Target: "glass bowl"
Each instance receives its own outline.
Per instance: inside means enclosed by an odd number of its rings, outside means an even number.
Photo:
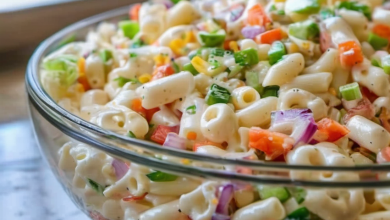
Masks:
[[[234,185],[234,207],[228,206],[233,210],[237,210],[232,218],[237,220],[266,219],[282,219],[298,207],[297,191],[304,192],[305,200],[298,206],[307,206],[309,210],[326,220],[367,219],[390,219],[390,164],[351,166],[328,166],[313,160],[297,165],[288,165],[284,163],[223,158],[218,156],[202,155],[191,152],[165,148],[153,143],[120,135],[92,124],[68,112],[51,99],[41,86],[39,66],[43,58],[55,49],[66,37],[73,36],[80,40],[84,39],[89,30],[96,27],[102,21],[116,22],[127,16],[128,7],[124,7],[88,18],[72,25],[55,34],[43,42],[36,50],[29,62],[26,75],[26,88],[28,95],[30,115],[40,149],[56,177],[70,197],[79,208],[93,219],[168,219],[188,219],[188,212],[192,219],[210,219],[221,199],[219,190]],[[137,167],[138,173],[130,177],[123,177],[120,182],[123,191],[106,190],[103,195],[101,187],[107,187],[91,183],[85,176],[102,176],[116,180],[112,165],[113,161],[132,167]],[[281,202],[272,198],[259,202],[256,188],[276,187],[287,189],[291,197],[282,206],[280,210]],[[154,170],[170,174],[177,179],[170,182],[152,182],[144,176]],[[67,160],[59,154],[60,148],[63,155],[69,156],[69,148],[75,145],[82,146],[76,161]],[[74,176],[73,169],[79,169],[79,173],[85,172],[84,176]],[[95,164],[86,161],[95,159]],[[124,189],[132,194],[123,194]],[[137,198],[147,195],[143,199]],[[75,168],[75,163],[80,164]],[[268,201],[268,206],[263,201]]]

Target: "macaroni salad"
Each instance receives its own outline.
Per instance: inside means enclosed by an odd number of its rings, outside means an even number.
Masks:
[[[390,29],[390,4],[379,0],[342,1],[328,0],[208,0],[199,1],[156,0],[133,5],[129,12],[129,18],[118,23],[103,22],[88,33],[85,42],[67,42],[43,60],[41,68],[41,82],[47,93],[63,108],[85,120],[119,134],[160,144],[162,148],[170,148],[233,159],[271,161],[295,165],[330,166],[351,166],[390,162],[390,56],[389,51]],[[88,208],[93,219],[121,220],[267,220],[297,219],[350,220],[390,220],[390,191],[382,189],[371,190],[355,189],[308,189],[265,185],[243,186],[221,181],[205,181],[199,178],[174,175],[115,158],[82,143],[70,140],[60,150],[60,168],[68,174],[74,191]],[[298,170],[289,172],[290,178],[315,181],[360,181],[362,177],[356,173],[303,172]],[[212,168],[253,175],[258,174],[249,168],[221,166]],[[191,166],[208,166],[179,159],[179,163]],[[390,178],[388,174],[374,178]]]

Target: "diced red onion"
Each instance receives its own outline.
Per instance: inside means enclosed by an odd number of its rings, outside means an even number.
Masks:
[[[384,163],[388,163],[386,160],[383,156],[382,152],[380,152],[377,154],[376,161],[379,165],[380,164]]]
[[[182,137],[181,137],[177,134],[172,132],[168,133],[168,134],[164,143],[163,146],[168,147],[185,150],[186,148],[186,139]]]
[[[246,38],[249,39],[253,39],[258,35],[264,32],[265,32],[265,28],[264,27],[256,26],[248,26],[244,27],[241,31],[242,35]]]
[[[153,3],[157,3],[165,5],[168,10],[170,8],[174,5],[172,1],[168,0],[153,0]]]
[[[313,136],[317,130],[317,125],[314,120],[313,115],[310,109],[290,109],[292,110],[274,111],[271,114],[271,123],[273,127],[277,126],[279,124],[292,124],[293,128],[292,134],[290,136],[295,139],[295,145],[302,143],[309,143]]]
[[[227,216],[229,214],[228,211],[230,201],[233,199],[234,188],[233,184],[226,184],[228,185],[221,186],[220,191],[219,197],[219,201],[216,208],[216,212],[215,214],[223,215]],[[230,220],[230,216],[228,219]],[[214,215],[213,216],[214,218]]]
[[[113,162],[112,160],[112,165],[114,169],[116,177],[117,177],[117,180],[121,179],[128,171],[129,169],[128,165],[123,162],[118,160],[114,158]]]
[[[226,215],[215,213],[212,215],[212,219],[210,220],[231,220],[230,216],[228,215]]]

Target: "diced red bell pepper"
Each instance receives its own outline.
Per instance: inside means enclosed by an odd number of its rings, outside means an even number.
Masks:
[[[172,132],[178,134],[179,130],[179,126],[172,126],[158,125],[156,129],[154,131],[151,137],[151,140],[162,145],[165,141],[168,134],[168,133]]]
[[[145,197],[148,193],[146,191],[143,195],[139,196],[137,196],[131,195],[122,199],[122,200],[127,202],[132,201],[136,201],[144,199]]]
[[[315,136],[320,136],[324,139],[322,140],[316,140],[318,141],[322,141],[333,142],[348,134],[349,130],[344,126],[333,120],[329,118],[324,118],[317,122],[318,130],[318,132],[322,135],[317,135]]]
[[[160,66],[156,68],[155,69],[155,70],[152,77],[151,81],[153,81],[164,77],[169,76],[175,73],[175,72],[172,66],[170,65],[162,65],[164,66]]]

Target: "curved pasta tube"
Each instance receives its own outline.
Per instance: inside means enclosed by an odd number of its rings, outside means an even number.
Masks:
[[[139,18],[140,32],[147,36],[148,40],[153,42],[158,36],[166,30],[167,26],[166,20],[167,16],[167,12],[166,8],[164,4],[154,4],[144,3],[141,7],[139,13]]]
[[[123,201],[122,199],[121,204],[122,209],[124,212],[124,219],[129,220],[138,219],[140,214],[154,207],[149,204],[133,202],[131,202]]]
[[[326,72],[333,72],[336,67],[337,60],[338,56],[338,52],[336,49],[330,48],[328,49],[327,49],[315,63],[309,66],[304,69],[303,74],[313,73]]]
[[[338,91],[340,86],[347,84],[350,78],[350,70],[348,70],[343,67],[342,66],[339,60],[337,60],[335,69],[333,72],[333,79],[331,83],[331,87],[332,87]]]
[[[91,117],[95,115],[100,111],[106,108],[105,106],[99,105],[93,104],[95,105],[86,106],[81,108],[80,111],[80,117],[87,121],[90,121]]]
[[[188,72],[185,71],[169,76],[147,83],[143,84],[143,86],[138,88],[137,93],[143,98],[142,105],[144,108],[149,109],[153,108],[175,101],[176,99],[183,98],[191,92],[194,88],[194,78],[192,74]]]
[[[168,219],[181,220],[188,220],[188,216],[184,214],[179,211],[179,200],[176,200],[171,202],[157,206],[144,212],[140,215],[138,219],[141,220],[164,220]]]
[[[110,105],[108,108],[98,112],[90,118],[90,122],[94,123],[106,129],[114,131],[119,133],[126,134],[131,130],[137,138],[143,138],[147,133],[149,129],[149,125],[145,118],[128,108],[123,106],[118,106]]]
[[[262,84],[263,86],[278,85],[280,86],[291,81],[303,70],[305,61],[304,62],[304,57],[299,53],[295,53],[293,54],[285,55],[282,60],[277,63],[270,68]]]
[[[71,141],[64,144],[59,151],[60,158],[59,159],[58,165],[60,169],[67,171],[74,171],[77,165],[75,160],[70,153],[70,151],[74,146],[73,141],[72,143]]]
[[[355,81],[364,86],[374,93],[379,96],[388,96],[390,93],[390,88],[389,75],[386,74],[383,69],[371,65],[370,61],[366,60],[365,59],[364,63],[356,65],[352,68],[352,74],[354,81]]]
[[[97,26],[97,30],[96,31],[99,37],[104,41],[109,43],[111,39],[116,33],[116,27],[113,23],[103,22]]]
[[[286,215],[285,210],[283,206],[279,200],[276,197],[272,197],[265,200],[259,201],[243,207],[237,210],[232,217],[232,220],[248,220],[269,219],[284,219]]]
[[[194,98],[195,113],[194,113],[190,111],[184,110],[180,122],[180,128],[179,135],[185,137],[187,137],[188,132],[194,132],[198,135],[196,135],[196,140],[198,140],[203,139],[203,135],[201,129],[201,118],[204,111],[206,107],[205,108],[205,103],[204,99],[196,98],[195,100]],[[190,105],[187,105],[186,108],[190,107]]]
[[[376,212],[362,215],[358,216],[358,220],[390,220],[390,211],[378,211],[380,212]]]
[[[246,108],[236,112],[236,115],[238,120],[239,126],[246,127],[258,126],[262,126],[267,124],[270,123],[270,118],[271,112],[277,109],[277,106],[278,98],[274,97],[267,97],[262,99],[258,100],[251,105]]]
[[[237,110],[246,108],[261,98],[260,97],[259,93],[252,87],[248,86],[242,86],[244,87],[239,87],[233,90],[231,94],[233,104]]]
[[[150,123],[156,126],[159,125],[171,126],[175,126],[180,124],[180,120],[177,117],[169,108],[164,105],[162,106],[160,106],[160,110],[153,114],[153,116]]]
[[[197,181],[197,180],[184,177],[178,177],[175,181],[163,182],[156,182],[150,181],[148,185],[150,186],[150,193],[157,195],[172,196],[179,196],[183,194],[188,193],[194,190],[199,186],[200,182]]]
[[[208,89],[212,83],[213,81],[211,77],[206,75],[207,74],[199,74],[194,77],[195,86],[196,90],[198,90],[201,94],[206,95],[207,95],[208,91]]]
[[[362,41],[361,47],[363,54],[366,58],[371,59],[372,55],[374,55],[375,51],[375,50],[368,42],[364,41],[363,43]]]
[[[377,153],[383,148],[389,146],[390,142],[390,135],[388,131],[387,131],[381,126],[361,116],[357,115],[348,120],[346,125],[350,132],[348,135],[350,139],[351,139],[362,147],[366,148],[375,153]]]
[[[312,212],[317,215],[323,219],[332,220],[338,220],[342,219],[349,220],[355,220],[364,209],[365,202],[363,192],[362,190],[327,190],[321,189],[319,190],[307,190],[307,195],[303,204]]]
[[[180,26],[175,26],[171,27],[164,32],[159,38],[158,41],[159,45],[164,46],[169,46],[170,42],[175,39],[179,38],[185,33],[189,31],[195,31],[196,29],[197,28],[193,25],[178,25]]]
[[[388,189],[377,189],[379,190],[375,190],[375,197],[376,201],[378,201],[386,210],[390,210],[390,190]]]
[[[328,92],[324,92],[326,93],[315,93],[314,95],[320,98],[324,101],[326,105],[330,107],[334,107],[339,105],[341,104],[341,100],[339,98],[332,94]]]
[[[204,137],[214,142],[221,143],[230,139],[234,135],[238,128],[238,121],[236,116],[233,111],[227,104],[215,104],[208,107],[207,108],[202,115],[200,124],[201,126],[201,131]]]
[[[287,90],[293,88],[299,88],[307,91],[313,93],[318,93],[327,92],[329,88],[330,84],[332,80],[332,74],[328,72],[321,72],[317,73],[301,75],[300,75],[296,77],[290,82],[281,86],[281,90]]]
[[[135,91],[131,90],[125,90],[120,92],[119,93],[113,100],[112,100],[106,105],[109,106],[123,106],[129,108],[131,107],[131,104],[133,100],[139,98],[138,94]]]
[[[347,22],[352,29],[357,38],[361,41],[366,40],[368,36],[368,31],[367,29],[368,25],[368,21],[366,17],[365,17],[363,13],[351,10],[343,9],[339,9],[341,10],[338,10],[339,15]]]
[[[191,192],[181,196],[179,202],[179,207],[182,212],[187,215],[193,220],[209,220],[212,216],[215,211],[217,204],[217,198],[214,193],[217,191],[218,183],[214,182],[205,182],[197,188]]]
[[[301,89],[294,88],[285,92],[280,95],[278,105],[278,109],[283,110],[285,110],[293,108],[309,108],[313,112],[313,116],[316,121],[321,119],[322,118],[327,116],[327,110],[328,108],[325,103],[322,99],[316,96],[311,93]]]
[[[374,162],[360,153],[361,152],[354,152],[356,153],[352,153],[350,156],[356,165],[367,165],[374,164]]]
[[[104,153],[89,147],[84,144],[78,144],[78,145],[70,149],[69,153],[73,158],[76,163],[75,176],[80,176],[84,177],[84,182],[86,178],[88,178],[102,185],[108,185],[112,184],[115,180],[115,176],[114,172],[109,175],[105,175],[104,167],[107,165],[111,166],[113,158],[109,156]],[[92,169],[95,172],[91,172]],[[110,176],[112,178],[106,178]]]
[[[114,183],[110,186],[105,189],[103,193],[106,197],[110,198],[113,197],[122,196],[122,197],[126,196],[130,193],[132,195],[137,196],[141,196],[146,193],[150,191],[150,183],[149,185],[150,180],[147,178],[146,174],[150,173],[149,169],[133,163],[129,167],[128,172],[119,180]]]
[[[323,21],[324,26],[327,31],[330,35],[332,44],[333,44],[333,47],[338,48],[338,45],[347,41],[354,41],[358,44],[360,45],[359,41],[356,37],[351,28],[348,24],[343,18],[337,17],[332,17]]]
[[[262,44],[258,45],[258,50],[257,50],[258,52],[259,60],[263,61],[268,60],[268,53],[271,47],[271,45],[269,44]]]
[[[295,37],[291,35],[289,35],[289,39],[298,46],[299,50],[303,55],[311,57],[315,55],[316,50],[319,50],[319,44],[314,43],[314,42],[307,40],[303,40]]]
[[[288,164],[298,165],[329,166],[353,166],[355,165],[352,159],[348,157],[338,151],[338,147],[332,143],[325,142],[314,145],[305,145],[294,149],[287,154],[287,158],[286,160]],[[359,179],[358,174],[349,172],[336,172],[332,173],[326,172],[315,172],[295,171],[291,171],[290,174],[293,179],[302,180],[311,180],[334,181],[358,181]]]
[[[79,116],[80,114],[78,107],[78,103],[71,100],[72,99],[67,98],[63,98],[58,101],[58,105],[75,115]]]
[[[80,101],[80,106],[81,108],[86,106],[95,105],[93,104],[101,105],[105,105],[109,100],[109,98],[106,92],[102,90],[98,89],[91,89],[93,90],[89,90],[84,93],[83,94]]]
[[[91,54],[93,55],[88,56],[88,57],[85,62],[85,73],[87,77],[89,85],[94,89],[100,89],[104,87],[105,83],[105,76],[104,65],[100,57],[97,55]]]
[[[123,219],[123,211],[121,207],[120,200],[108,199],[110,200],[107,200],[103,203],[102,208],[101,214],[106,218],[111,219]]]
[[[258,51],[259,46],[254,40],[250,39],[244,39],[240,41],[239,40],[239,45],[241,50],[251,49],[250,48],[257,50],[255,51]]]
[[[390,109],[390,98],[388,97],[378,97],[373,103],[375,109],[375,113],[381,112],[380,111],[382,107],[386,108],[386,109],[389,113]]]
[[[200,14],[199,13],[191,3],[187,1],[180,1],[169,10],[167,14],[167,27],[171,27],[181,25],[191,24],[196,19],[200,18]]]
[[[377,7],[372,14],[372,19],[374,23],[379,24],[383,24],[389,26],[390,26],[390,11],[380,7]]]
[[[90,42],[72,42],[70,43],[65,45],[59,49],[53,52],[44,58],[43,63],[44,61],[52,59],[61,55],[68,54],[75,55],[79,57],[81,57],[95,49],[96,49],[96,45]]]

